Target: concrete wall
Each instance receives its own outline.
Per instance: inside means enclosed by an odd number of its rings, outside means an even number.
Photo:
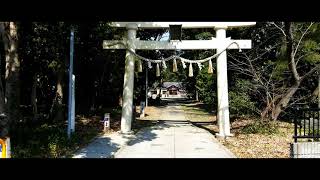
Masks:
[[[296,158],[320,158],[320,142],[299,142],[291,144],[291,157]]]

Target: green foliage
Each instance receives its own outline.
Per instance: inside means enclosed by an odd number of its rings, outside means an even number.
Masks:
[[[202,33],[195,35],[195,38],[199,40],[208,40],[212,38],[213,36],[214,35],[210,32],[202,32]]]
[[[216,74],[209,74],[207,73],[208,69],[208,64],[204,64],[204,66],[202,70],[200,71],[196,78],[196,88],[197,88],[199,93],[199,97],[203,102],[207,104],[214,105],[216,104]]]
[[[277,123],[276,122],[268,121],[260,121],[256,120],[258,121],[253,121],[255,122],[244,127],[241,131],[246,134],[261,134],[270,135],[277,134],[281,131],[279,131],[279,127]]]
[[[285,79],[286,77],[284,76],[284,72],[288,70],[288,64],[286,59],[280,59],[276,61],[272,64],[274,68],[273,67],[272,73],[272,75],[271,73],[273,79],[280,81]]]
[[[235,85],[229,92],[230,112],[231,114],[238,115],[250,115],[254,114],[256,107],[256,102],[253,102],[251,99],[250,94],[250,90],[253,86],[251,82],[247,80],[245,80],[239,79],[241,80],[237,80]]]
[[[62,124],[56,124],[52,125],[48,124],[43,124],[37,127],[37,124],[31,125],[22,125],[18,126],[13,130],[12,141],[12,157],[17,158],[28,158],[32,157],[39,158],[58,158],[58,157],[71,155],[74,151],[77,148],[81,145],[88,143],[89,141],[99,133],[99,130],[93,126],[86,127],[86,131],[81,131],[81,127],[76,127],[76,133],[72,135],[70,139],[68,139],[66,131],[66,127]]]
[[[310,63],[312,64],[319,63],[320,61],[320,54],[316,53],[311,53],[305,57],[305,60]]]

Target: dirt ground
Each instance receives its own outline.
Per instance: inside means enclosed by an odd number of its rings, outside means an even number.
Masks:
[[[218,139],[224,145],[239,158],[290,158],[290,145],[293,141],[292,134],[293,136],[293,126],[291,123],[283,122],[279,122],[279,133],[271,134],[271,135],[255,133],[257,134],[247,134],[242,132],[242,129],[253,122],[252,120],[244,119],[239,119],[232,123],[232,127],[231,132],[235,135],[225,140]],[[212,125],[207,128],[217,132],[217,126]]]

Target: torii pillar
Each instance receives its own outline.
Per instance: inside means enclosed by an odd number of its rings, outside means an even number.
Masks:
[[[217,49],[217,53],[223,52],[217,57],[216,63],[217,65],[217,97],[218,102],[217,113],[217,117],[219,129],[219,133],[216,134],[217,137],[226,137],[231,136],[230,131],[229,111],[228,92],[227,66],[227,55],[225,50],[224,52],[225,46],[221,45]],[[229,27],[223,26],[217,26],[216,28],[215,26],[216,34],[216,39],[220,41],[221,41],[222,44],[226,41],[226,29]]]
[[[135,60],[134,54],[130,53],[127,49],[126,53],[125,62],[125,72],[124,76],[123,95],[122,113],[121,122],[121,133],[131,133],[131,127],[133,112],[133,101],[134,79],[134,65],[135,63],[134,58]],[[127,42],[128,48],[132,50],[133,51],[135,51],[135,48],[132,42],[136,39],[136,33],[138,28],[137,24],[133,23],[131,23],[126,25],[127,31]]]

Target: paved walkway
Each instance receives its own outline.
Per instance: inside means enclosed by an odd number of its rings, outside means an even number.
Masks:
[[[74,158],[108,158],[112,157],[117,158],[235,158],[235,156],[217,141],[214,136],[205,130],[197,127],[189,123],[182,122],[186,120],[184,112],[179,104],[173,103],[169,103],[167,107],[163,109],[160,120],[167,120],[154,126],[141,129],[136,135],[125,136],[115,133],[108,136],[102,136],[96,139],[90,144],[75,154]]]
[[[178,103],[168,103],[167,107],[163,109],[160,120],[175,121],[185,121],[186,119],[184,112],[181,107]]]
[[[194,126],[190,124],[179,124],[163,123],[155,126],[142,129],[136,136],[138,136],[133,140],[129,141],[127,145],[123,147],[115,154],[115,158],[231,158],[236,157],[231,153],[216,140],[212,134],[203,129]]]
[[[120,135],[119,133],[115,132],[115,133],[103,135],[96,138],[87,146],[81,149],[74,154],[73,158],[112,158],[115,153],[130,140],[134,139],[135,136],[131,135]]]

